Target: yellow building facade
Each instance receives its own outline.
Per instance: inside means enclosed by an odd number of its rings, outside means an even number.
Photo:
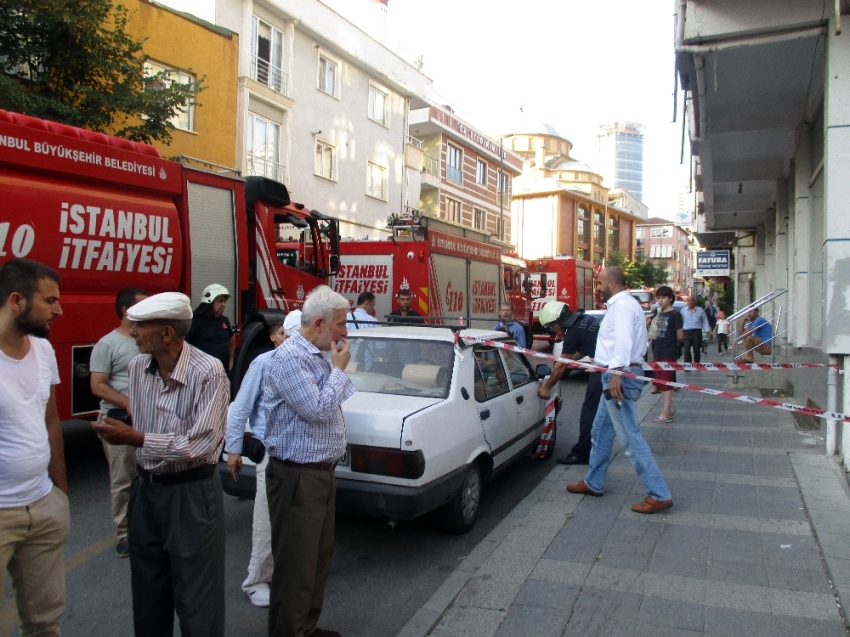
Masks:
[[[572,144],[548,124],[521,116],[514,124],[514,132],[500,137],[504,148],[523,158],[523,173],[513,180],[511,211],[512,240],[522,258],[531,259],[561,255],[569,255],[598,264],[603,264],[610,253],[618,252],[632,260],[635,254],[635,227],[642,220],[609,202],[609,189],[603,185],[603,178],[586,164],[571,157]]]
[[[150,58],[148,67],[151,73],[167,68],[177,72],[177,81],[202,78],[204,89],[200,92],[191,108],[173,121],[175,125],[170,145],[155,142],[162,156],[171,158],[184,155],[227,167],[236,167],[237,87],[239,42],[237,34],[192,16],[146,0],[126,0],[122,3],[128,8],[127,32],[135,39],[143,42],[144,53]]]

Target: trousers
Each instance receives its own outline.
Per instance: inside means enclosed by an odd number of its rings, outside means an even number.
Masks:
[[[335,512],[335,479],[333,471],[286,464],[272,457],[269,463],[266,478],[272,533],[272,547],[274,566],[270,590],[269,623],[269,637],[306,637],[315,631],[321,612],[334,546]]]
[[[54,486],[47,495],[27,506],[0,509],[0,566],[3,572],[0,576],[0,601],[5,597],[5,572],[7,568],[15,590],[18,614],[21,621],[21,637],[52,637],[60,635],[60,620],[65,607],[65,575],[63,551],[70,530],[69,503],[66,494]]]
[[[224,559],[225,555],[223,495],[219,476],[217,472],[210,477],[190,482],[166,485],[148,483],[137,477],[134,481],[129,508],[129,539],[134,626],[136,637],[172,637],[175,610],[183,637],[225,637]]]
[[[583,458],[588,458],[592,447],[591,437],[592,427],[602,394],[602,373],[591,373],[588,377],[585,395],[580,414],[579,431],[579,438],[577,443],[573,447],[571,452]]]
[[[684,330],[683,336],[684,352],[684,362],[694,362],[699,363],[701,360],[702,334],[702,330],[698,329],[691,329],[689,330]],[[693,359],[691,352],[693,349]]]
[[[624,451],[644,485],[647,494],[657,500],[664,501],[671,499],[671,494],[651,451],[643,436],[637,421],[637,401],[641,394],[643,382],[636,379],[621,377],[622,392],[624,397],[621,405],[614,399],[600,401],[592,432],[592,446],[588,470],[584,479],[588,487],[597,492],[603,492],[613,446],[614,435],[620,438]],[[602,382],[603,390],[609,386],[611,373],[602,373]],[[642,367],[632,366],[623,370],[635,374],[640,374]]]
[[[271,546],[271,528],[265,475],[267,466],[269,462],[269,456],[267,453],[264,458],[256,467],[256,493],[253,514],[252,537],[252,550],[248,568],[248,574],[242,585],[242,590],[249,594],[257,590],[268,587],[272,577],[273,569],[273,560]]]
[[[132,484],[136,474],[135,447],[127,445],[111,445],[102,439],[102,444],[109,468],[111,507],[111,514],[116,527],[118,541],[127,537],[127,529],[128,507],[132,488]]]

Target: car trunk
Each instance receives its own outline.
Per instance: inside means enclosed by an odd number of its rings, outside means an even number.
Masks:
[[[443,399],[435,398],[357,392],[342,404],[346,423],[348,444],[363,445],[397,449],[401,449],[401,437],[403,421],[405,417],[437,403]]]

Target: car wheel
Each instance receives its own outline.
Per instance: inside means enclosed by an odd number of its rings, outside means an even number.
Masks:
[[[480,466],[476,462],[469,466],[461,487],[452,499],[444,505],[441,511],[441,520],[443,528],[450,533],[461,534],[468,532],[474,525],[479,512],[482,489],[482,479]]]

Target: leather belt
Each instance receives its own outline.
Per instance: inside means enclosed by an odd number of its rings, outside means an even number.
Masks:
[[[147,483],[167,485],[196,481],[211,477],[215,472],[215,465],[204,465],[183,471],[171,473],[154,473],[144,469],[137,465],[136,469],[137,473],[141,480]]]
[[[290,466],[328,471],[333,471],[337,465],[339,461],[325,462],[299,463],[289,460],[283,460],[272,457],[271,460]]]

